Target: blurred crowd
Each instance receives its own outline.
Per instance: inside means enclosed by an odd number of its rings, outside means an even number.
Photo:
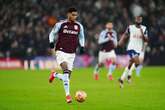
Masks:
[[[93,56],[97,56],[98,48],[97,39],[99,34],[101,30],[105,28],[105,23],[111,20],[114,24],[114,27],[118,34],[118,38],[119,40],[128,25],[133,23],[135,15],[143,15],[143,24],[148,27],[150,40],[149,44],[146,50],[146,62],[150,64],[165,64],[165,61],[161,59],[164,58],[165,54],[165,7],[164,9],[165,4],[164,0],[6,0],[0,1],[0,57],[16,57],[23,58],[39,56],[47,56],[49,51],[48,36],[54,24],[59,20],[66,18],[66,11],[68,8],[73,6],[77,8],[80,14],[78,20],[84,25],[85,31],[87,52],[88,54]],[[116,49],[117,54],[122,54],[125,52],[124,49]]]

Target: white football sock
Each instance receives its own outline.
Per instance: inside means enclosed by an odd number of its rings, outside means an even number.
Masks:
[[[113,71],[115,70],[116,66],[115,64],[110,64],[108,72],[108,75],[112,75]]]
[[[62,80],[64,79],[64,75],[60,73],[54,73],[54,77],[59,79]]]
[[[141,64],[137,66],[136,69],[136,75],[139,76],[140,76],[141,69],[143,68],[143,65]]]
[[[121,77],[121,80],[124,80],[126,77],[129,71],[128,67],[126,67]]]
[[[64,89],[66,94],[67,95],[65,96],[70,95],[70,91],[69,88],[70,90],[69,78],[69,74],[62,74],[64,75],[63,79],[64,77],[63,81]]]
[[[98,64],[97,64],[94,69],[94,74],[99,74],[99,72],[100,68],[99,68]]]
[[[128,73],[128,75],[130,75],[131,77],[133,69],[135,68],[135,64],[133,63]]]

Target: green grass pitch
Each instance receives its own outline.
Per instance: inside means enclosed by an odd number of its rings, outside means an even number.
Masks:
[[[83,90],[88,94],[86,101],[83,103],[79,103],[73,100],[73,103],[69,104],[65,103],[65,98],[63,86],[61,81],[57,79],[51,84],[48,83],[49,71],[47,70],[37,70],[33,71],[27,70],[29,71],[21,70],[0,70],[0,110],[165,110],[165,67],[144,67],[139,78],[133,75],[133,82],[129,85],[126,81],[123,89],[119,89],[119,85],[117,80],[122,73],[123,69],[115,70],[114,75],[114,81],[109,81],[106,76],[107,71],[104,67],[101,71],[100,78],[98,81],[93,80],[93,68],[88,68],[76,69],[73,71],[70,84],[71,84],[71,94],[74,100],[74,93],[78,90]]]

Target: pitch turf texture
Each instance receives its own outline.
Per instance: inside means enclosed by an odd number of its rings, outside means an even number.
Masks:
[[[77,90],[85,90],[88,96],[84,103],[79,103],[74,100],[71,104],[67,104],[65,101],[63,86],[61,80],[56,80],[51,84],[48,83],[49,71],[47,70],[23,71],[25,70],[0,70],[0,110],[165,110],[165,67],[144,67],[141,73],[141,77],[136,77],[134,74],[133,81],[130,85],[126,81],[123,89],[119,89],[119,85],[117,80],[124,69],[116,70],[115,69],[114,76],[115,79],[113,81],[109,81],[106,76],[107,71],[104,67],[101,71],[100,78],[98,81],[93,80],[92,77],[93,68],[75,69],[72,75],[71,82],[71,94],[74,99],[74,95]]]

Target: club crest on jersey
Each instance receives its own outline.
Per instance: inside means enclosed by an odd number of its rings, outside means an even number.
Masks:
[[[78,26],[76,25],[74,25],[74,29],[77,30],[78,30]]]
[[[68,28],[67,24],[66,26],[65,24],[64,28]]]

